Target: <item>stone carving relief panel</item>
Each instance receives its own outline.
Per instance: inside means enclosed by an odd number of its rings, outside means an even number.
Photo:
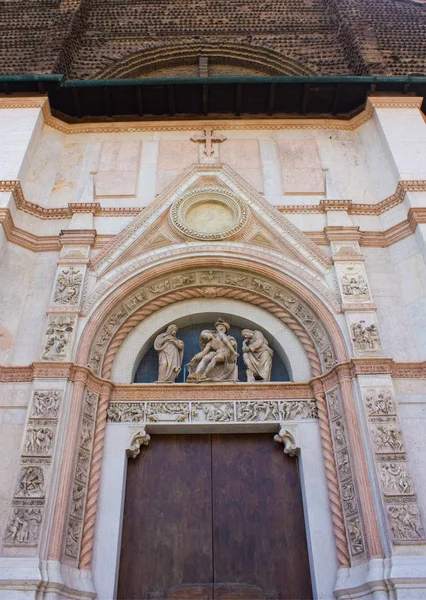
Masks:
[[[108,421],[115,423],[167,423],[212,422],[225,423],[275,422],[306,419],[317,419],[318,415],[315,400],[261,400],[251,401],[213,401],[209,402],[199,401],[175,402],[111,402],[108,407]]]
[[[347,304],[353,305],[372,302],[372,300],[368,284],[367,276],[363,262],[337,262],[335,265],[340,289],[344,303]]]
[[[356,494],[346,434],[346,427],[343,416],[340,394],[338,388],[326,394],[331,424],[331,430],[336,461],[344,515],[350,551],[353,557],[357,557],[364,554],[365,550],[362,527],[360,523],[360,519],[358,505],[358,500]]]
[[[91,349],[89,361],[89,366],[95,374],[100,374],[104,357],[110,342],[121,325],[136,311],[152,300],[166,293],[181,289],[194,287],[202,290],[205,297],[215,297],[221,294],[220,289],[227,288],[256,292],[270,299],[281,306],[293,316],[308,333],[319,354],[324,369],[331,369],[336,362],[331,341],[316,315],[297,297],[272,281],[235,270],[212,270],[187,271],[153,281],[127,299],[108,316],[102,325]]]
[[[76,317],[67,315],[49,315],[48,322],[41,357],[42,360],[55,361],[64,361],[69,360],[70,356],[71,344],[72,337],[75,327]]]
[[[78,304],[84,275],[84,271],[83,267],[66,266],[59,268],[55,286],[53,300],[54,304],[75,306]]]
[[[3,546],[36,546],[39,540],[48,485],[49,475],[56,439],[58,420],[60,412],[62,399],[62,392],[57,390],[35,391],[29,409],[29,416],[25,431],[20,460],[21,464],[18,479],[15,486],[11,509],[3,541]]]
[[[77,561],[79,554],[84,517],[91,456],[94,434],[95,422],[97,410],[98,394],[86,389],[84,399],[84,403],[83,414],[81,423],[79,443],[73,485],[71,494],[70,511],[65,542],[64,555],[70,561]]]
[[[383,499],[393,541],[401,543],[423,539],[425,537],[420,513],[417,503],[414,486],[411,478],[398,418],[391,387],[371,387],[362,389],[363,399],[369,427],[378,477],[382,491]]]
[[[380,353],[381,349],[381,344],[377,320],[375,313],[350,313],[348,319],[352,344],[356,356],[363,356]]]

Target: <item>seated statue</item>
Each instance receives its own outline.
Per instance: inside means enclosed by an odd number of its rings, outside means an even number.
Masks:
[[[242,334],[244,339],[242,347],[243,353],[243,360],[246,367],[247,381],[252,382],[259,380],[269,382],[271,377],[273,351],[269,346],[267,341],[261,332],[256,330],[243,329]]]
[[[166,331],[156,337],[154,344],[154,349],[158,352],[159,364],[159,370],[157,383],[174,383],[181,370],[181,366],[183,358],[184,343],[176,337],[178,329],[174,323],[168,326]]]
[[[215,329],[202,331],[200,337],[200,346],[202,350],[192,358],[189,364],[189,374],[187,378],[187,382],[213,381],[237,381],[238,377],[237,358],[238,358],[236,338],[226,335],[231,326],[220,317],[215,324]]]

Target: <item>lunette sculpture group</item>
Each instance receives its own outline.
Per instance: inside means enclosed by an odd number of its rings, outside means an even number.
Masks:
[[[199,340],[201,350],[188,363],[188,375],[186,379],[187,383],[231,381],[238,381],[238,371],[237,362],[238,354],[237,342],[233,336],[228,335],[230,325],[220,317],[216,322],[212,330],[202,330]],[[273,352],[263,334],[257,330],[244,329],[242,333],[243,339],[242,350],[244,363],[248,382],[262,381],[266,382],[270,381],[271,375]],[[174,383],[182,368],[184,343],[177,338],[178,327],[174,324],[167,326],[166,331],[158,335],[154,342],[154,349],[158,352],[159,364],[157,383]]]

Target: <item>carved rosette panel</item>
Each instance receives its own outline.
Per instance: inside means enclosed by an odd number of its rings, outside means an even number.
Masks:
[[[72,490],[70,502],[70,510],[64,549],[65,558],[72,562],[77,560],[79,555],[84,518],[88,484],[91,457],[98,401],[98,394],[86,389],[84,397],[84,403],[82,419],[80,429],[80,435]]]
[[[58,270],[53,297],[53,303],[57,305],[68,306],[77,306],[79,302],[84,274],[84,267],[65,266],[61,266]]]
[[[339,389],[326,393],[329,414],[331,423],[331,430],[335,457],[338,473],[339,484],[350,552],[353,557],[359,557],[365,553],[364,537],[361,524],[358,505],[358,501],[353,478],[350,454],[347,442],[346,431],[346,426],[343,414]]]
[[[222,401],[200,402],[196,401],[178,402],[111,402],[108,407],[107,415],[109,422],[118,423],[143,423],[147,424],[162,423],[219,423],[276,422],[307,419],[317,419],[318,415],[315,400],[287,400],[283,401],[269,400],[259,400],[257,401]]]
[[[34,546],[38,544],[48,486],[49,473],[56,441],[58,420],[61,408],[62,392],[55,390],[35,391],[30,405],[29,416],[25,430],[20,462],[20,470],[15,487],[10,514],[4,537],[3,546]]]
[[[72,336],[75,328],[76,317],[69,315],[49,315],[41,357],[42,360],[55,361],[64,361],[69,360]]]
[[[203,295],[208,298],[218,296],[223,288],[256,292],[280,306],[294,318],[306,332],[317,350],[324,369],[331,369],[336,362],[331,341],[317,316],[299,298],[268,279],[235,270],[218,270],[212,269],[196,271],[190,270],[154,280],[128,298],[119,306],[114,309],[103,323],[91,349],[89,361],[89,366],[94,373],[100,374],[105,354],[110,343],[116,332],[130,316],[150,302],[160,296],[187,288],[196,288],[202,291]]]
[[[369,428],[379,482],[392,537],[394,542],[415,541],[425,538],[421,517],[416,498],[415,490],[410,474],[404,445],[400,429],[398,417],[391,387],[371,387],[363,390],[363,397]]]

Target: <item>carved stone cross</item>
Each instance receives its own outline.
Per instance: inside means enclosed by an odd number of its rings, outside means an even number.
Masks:
[[[205,144],[204,153],[207,157],[213,156],[214,152],[213,143],[220,143],[228,139],[222,135],[213,135],[213,128],[207,126],[203,128],[204,134],[197,134],[191,137],[191,141],[197,142],[201,142]]]

